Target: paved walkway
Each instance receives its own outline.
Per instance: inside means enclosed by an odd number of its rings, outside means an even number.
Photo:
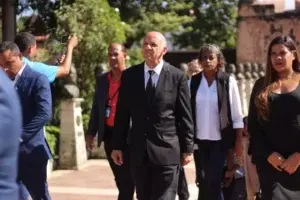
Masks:
[[[112,173],[106,160],[89,160],[87,164],[82,169],[77,171],[67,170],[60,170],[52,172],[51,177],[49,181],[49,188],[51,196],[53,200],[116,200],[118,192],[114,182]],[[197,193],[197,189],[194,183],[195,176],[194,163],[190,163],[185,169],[189,185],[189,190],[191,195],[190,200],[196,200]]]

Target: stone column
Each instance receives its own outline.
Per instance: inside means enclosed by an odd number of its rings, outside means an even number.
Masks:
[[[252,91],[253,85],[255,80],[254,80],[251,71],[252,73],[251,64],[252,63],[246,63],[244,66],[245,72],[244,74],[247,82],[245,90],[246,92],[247,105],[249,105],[250,99],[250,98]]]
[[[87,157],[85,139],[83,128],[82,114],[81,103],[84,100],[80,98],[75,98],[63,101],[61,105],[61,112],[60,133],[59,160],[59,164],[60,168],[65,169],[80,169],[87,161]]]
[[[231,76],[235,78],[237,77],[235,77],[236,69],[236,68],[234,64],[230,64],[226,66],[225,71],[227,73]]]
[[[262,63],[258,65],[259,69],[258,68],[258,73],[259,77],[261,77],[265,76],[266,65],[263,63]]]
[[[245,91],[246,89],[246,83],[244,73],[244,68],[243,64],[239,64],[237,67],[237,73],[236,77],[237,77],[239,91],[241,103],[243,116],[247,116],[248,112],[248,110],[247,95]]]
[[[53,160],[51,159],[48,160],[47,169],[47,178],[48,180],[51,176],[53,169]],[[44,125],[43,129],[45,138],[47,141],[47,135],[46,128]]]

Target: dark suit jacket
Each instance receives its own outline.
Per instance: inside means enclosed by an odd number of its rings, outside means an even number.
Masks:
[[[156,88],[154,100],[152,105],[147,105],[144,77],[144,63],[135,66],[131,67],[123,72],[117,107],[117,111],[115,121],[115,130],[113,136],[113,149],[118,150],[122,150],[126,144],[126,140],[131,118],[132,125],[128,136],[128,140],[130,148],[131,160],[132,164],[140,164],[147,152],[150,161],[154,164],[163,165],[180,164],[180,153],[193,152],[193,125],[189,91],[186,77],[183,72],[167,63],[164,63]]]
[[[98,147],[100,146],[103,139],[104,134],[105,120],[105,115],[106,99],[107,97],[109,84],[108,79],[108,73],[104,73],[104,74],[97,75],[96,80],[96,87],[94,95],[92,109],[91,111],[87,134],[93,136],[94,138],[97,133],[98,133]]]
[[[23,115],[23,129],[21,138],[22,140],[20,147],[20,156],[27,156],[29,155],[37,157],[41,160],[44,159],[49,159],[51,156],[50,150],[44,135],[44,130],[43,128],[46,124],[52,117],[52,105],[50,85],[48,80],[46,76],[39,73],[33,70],[28,66],[26,66],[22,74],[16,83],[15,87],[18,93],[20,98]]]
[[[18,200],[19,198],[18,194],[19,190],[16,183],[17,175],[17,164],[19,148],[19,138],[21,134],[21,111],[19,99],[11,81],[7,77],[0,68],[0,199]]]

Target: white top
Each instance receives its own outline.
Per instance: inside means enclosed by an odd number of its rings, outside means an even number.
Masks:
[[[159,76],[160,74],[164,63],[162,59],[159,64],[153,68],[152,69],[147,66],[146,61],[144,64],[144,72],[145,90],[146,88],[149,77],[150,76],[148,72],[149,70],[153,70],[154,72],[154,74],[152,76],[152,82],[153,82],[155,87],[156,87],[158,82]]]
[[[216,141],[221,140],[220,123],[220,118],[218,104],[218,97],[216,79],[209,88],[206,78],[202,73],[202,80],[197,91],[195,100],[196,102],[196,138],[202,140],[209,140]],[[232,118],[233,124],[233,128],[235,129],[244,127],[243,120],[240,98],[237,84],[235,79],[230,76],[229,81],[229,99]]]
[[[27,64],[23,64],[22,68],[21,68],[15,77],[14,81],[13,79],[13,84],[15,85],[22,74],[26,65]]]

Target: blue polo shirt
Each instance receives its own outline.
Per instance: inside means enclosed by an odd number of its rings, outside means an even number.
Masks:
[[[42,74],[46,75],[50,83],[51,83],[55,80],[58,70],[58,66],[49,65],[39,62],[30,61],[28,58],[24,57],[23,58],[23,62],[28,65],[33,69],[38,72],[42,73]]]

